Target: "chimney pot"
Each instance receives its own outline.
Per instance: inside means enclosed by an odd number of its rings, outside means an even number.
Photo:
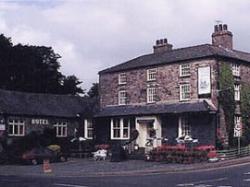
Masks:
[[[233,36],[231,32],[227,30],[229,29],[228,28],[227,24],[218,24],[220,25],[215,25],[214,28],[214,33],[212,35],[212,44],[215,46],[220,46],[225,48],[232,49],[233,47]]]
[[[219,24],[219,31],[222,31],[222,24]]]
[[[223,26],[223,30],[227,31],[225,30],[227,30],[227,25],[225,23]]]
[[[167,38],[162,39],[156,40],[156,44],[154,47],[153,45],[154,53],[159,53],[172,50],[173,45],[172,47],[172,45],[168,43]]]
[[[214,32],[218,32],[219,31],[219,27],[220,26],[216,25],[214,27]]]

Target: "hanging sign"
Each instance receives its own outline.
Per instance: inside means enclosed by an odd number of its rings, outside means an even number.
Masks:
[[[198,68],[198,93],[199,95],[206,94],[210,94],[211,92],[211,75],[210,66],[206,66],[208,67],[202,67]]]

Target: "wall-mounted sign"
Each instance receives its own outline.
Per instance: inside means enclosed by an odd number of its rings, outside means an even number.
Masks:
[[[198,93],[199,95],[204,94],[210,94],[211,92],[211,75],[210,66],[206,66],[208,67],[202,67],[198,68]]]
[[[49,123],[47,119],[32,119],[31,122],[31,124],[42,125],[48,125]]]

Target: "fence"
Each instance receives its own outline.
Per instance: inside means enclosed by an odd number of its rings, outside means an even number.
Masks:
[[[219,156],[220,160],[225,160],[232,159],[240,157],[249,156],[250,154],[250,144],[249,146],[243,147],[239,148],[241,149],[236,149],[222,150],[218,150],[217,152]]]

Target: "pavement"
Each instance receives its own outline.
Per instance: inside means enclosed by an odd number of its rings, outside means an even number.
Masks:
[[[147,175],[169,173],[178,173],[200,171],[204,171],[222,168],[232,167],[236,165],[242,165],[250,163],[250,156],[244,157],[230,160],[226,160],[213,163],[203,162],[205,163],[183,164],[169,164],[158,162],[148,162],[141,160],[129,160],[121,162],[110,162],[109,160],[103,161],[95,161],[92,159],[80,159],[72,158],[68,161],[63,163],[54,163],[50,164],[52,172],[48,173],[44,173],[43,169],[43,165],[0,165],[0,175],[11,176],[38,176],[45,177],[49,176],[58,177],[87,177],[110,176],[122,176],[143,175]]]

